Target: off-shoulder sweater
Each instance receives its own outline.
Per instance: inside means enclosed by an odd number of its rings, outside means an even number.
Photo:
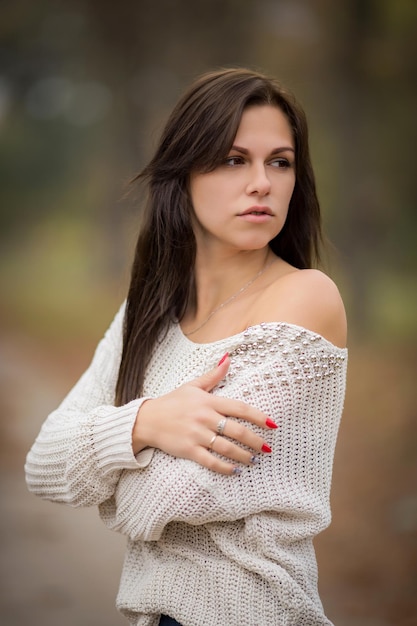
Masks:
[[[134,626],[157,626],[161,614],[168,614],[185,626],[318,626],[332,624],[325,616],[317,587],[317,566],[313,538],[330,523],[329,496],[335,443],[344,400],[347,352],[309,330],[286,323],[264,323],[227,338],[204,344],[193,343],[183,334],[178,324],[172,324],[155,348],[146,375],[143,397],[116,408],[115,389],[121,355],[124,305],[95,351],[93,362],[60,406],[48,417],[28,455],[25,466],[28,489],[41,497],[75,506],[98,506],[104,525],[127,536],[127,550],[116,604]],[[252,426],[272,448],[272,454],[262,456],[258,465],[244,467],[238,475],[221,475],[188,460],[176,458],[157,449],[147,448],[134,457],[131,436],[139,407],[146,398],[157,397],[213,368],[227,350],[232,360],[227,375],[212,393],[244,401],[259,408],[279,424],[278,429],[269,431]]]

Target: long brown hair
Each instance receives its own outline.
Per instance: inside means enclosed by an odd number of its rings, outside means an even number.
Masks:
[[[285,225],[281,231],[269,244],[273,252],[297,268],[307,268],[319,260],[319,249],[321,236],[320,211],[309,152],[307,123],[304,112],[291,93],[275,80],[257,72],[244,69],[225,69],[204,74],[194,82],[179,101],[169,117],[154,156],[150,162],[133,181],[146,181],[148,185],[148,199],[144,211],[133,264],[125,314],[123,349],[116,390],[116,403],[121,405],[141,395],[146,368],[155,345],[170,322],[182,319],[189,303],[195,302],[194,269],[196,246],[191,219],[193,209],[188,189],[189,176],[192,171],[207,172],[217,167],[228,153],[236,135],[244,109],[249,106],[267,104],[276,106],[286,114],[294,136],[296,181]]]

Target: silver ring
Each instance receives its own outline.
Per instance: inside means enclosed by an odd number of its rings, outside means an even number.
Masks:
[[[227,418],[224,418],[220,420],[217,426],[217,427],[216,431],[218,435],[223,435],[223,434],[227,420]]]
[[[210,441],[208,445],[208,449],[211,449],[214,443],[214,442],[218,435],[216,434],[215,434]]]

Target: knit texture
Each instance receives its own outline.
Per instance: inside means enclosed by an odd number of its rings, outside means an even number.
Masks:
[[[161,613],[169,614],[185,626],[330,626],[317,592],[317,568],[312,539],[330,523],[329,497],[334,449],[344,400],[347,353],[311,331],[286,323],[264,323],[228,338],[207,344],[196,344],[185,337],[178,324],[173,324],[156,347],[145,377],[144,396],[122,407],[113,407],[122,341],[123,306],[97,349],[92,364],[58,409],[48,417],[26,460],[26,475],[29,489],[42,497],[78,506],[99,505],[100,515],[106,526],[128,536],[127,551],[116,605],[135,626],[157,626]],[[272,447],[272,455],[261,455],[260,463],[232,476],[219,475],[190,461],[173,457],[157,449],[146,449],[134,457],[131,446],[131,432],[140,404],[147,398],[160,396],[213,368],[227,350],[232,361],[227,376],[212,392],[257,406],[279,424],[279,429],[267,430],[250,425]]]

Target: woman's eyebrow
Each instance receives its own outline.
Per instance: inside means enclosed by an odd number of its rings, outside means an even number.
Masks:
[[[289,146],[284,146],[277,148],[273,149],[270,153],[271,155],[276,154],[278,154],[282,152],[290,151],[294,153],[295,153],[295,149],[293,147]],[[233,145],[230,149],[243,154],[247,154],[250,152],[246,148],[235,145]]]
[[[283,152],[290,151],[294,153],[295,155],[295,150],[293,147],[289,146],[282,146],[284,147],[277,148],[273,150],[272,150],[271,154],[275,154]]]

